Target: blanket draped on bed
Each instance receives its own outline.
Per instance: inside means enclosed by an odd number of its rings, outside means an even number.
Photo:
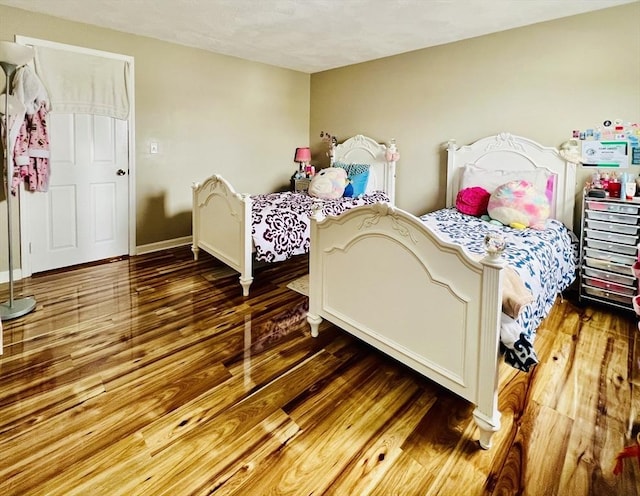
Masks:
[[[322,200],[302,193],[286,192],[257,195],[252,195],[252,235],[255,248],[255,260],[270,262],[283,261],[293,256],[308,253],[310,244],[310,217],[313,204],[321,204],[324,216],[332,215],[336,216],[345,211],[354,207],[379,202],[389,202],[389,197],[383,192],[378,191],[356,198],[342,198],[335,200]]]
[[[550,311],[558,294],[568,288],[575,278],[574,237],[560,221],[549,219],[545,230],[526,229],[522,230],[494,225],[475,217],[463,214],[454,208],[447,208],[424,215],[420,219],[444,240],[461,246],[469,252],[471,258],[486,254],[484,247],[484,238],[488,232],[499,232],[507,242],[502,257],[515,270],[526,287],[534,297],[533,302],[525,306],[514,321],[522,328],[519,339],[509,342],[502,340],[501,347],[506,362],[516,368],[527,371],[538,362],[533,346],[536,329]]]

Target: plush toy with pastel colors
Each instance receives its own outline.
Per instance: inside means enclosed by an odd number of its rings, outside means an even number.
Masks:
[[[488,214],[492,219],[517,229],[523,229],[527,227],[535,229],[544,229],[550,213],[549,201],[545,193],[535,189],[532,183],[522,180],[515,180],[499,186],[491,195],[488,205]]]
[[[337,199],[343,196],[345,188],[348,183],[346,170],[338,167],[330,167],[321,170],[315,174],[311,182],[308,191],[308,195],[323,199]]]

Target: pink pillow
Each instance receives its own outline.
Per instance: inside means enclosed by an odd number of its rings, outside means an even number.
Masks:
[[[555,179],[556,175],[551,174],[547,180],[545,194],[550,204],[552,206],[554,199]]]
[[[487,213],[488,204],[490,197],[490,193],[482,187],[478,187],[476,186],[463,189],[459,191],[456,200],[456,207],[460,212],[465,214],[479,217]]]

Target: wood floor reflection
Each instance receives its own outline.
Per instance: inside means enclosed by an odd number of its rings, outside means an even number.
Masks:
[[[602,308],[582,307],[569,300],[558,301],[537,334],[536,345],[541,362],[529,375],[502,366],[500,400],[502,426],[490,451],[479,450],[471,405],[326,323],[317,339],[311,338],[304,318],[308,299],[286,287],[287,283],[306,273],[305,257],[258,268],[250,297],[243,299],[237,277],[204,253],[196,263],[187,247],[17,280],[16,294],[36,295],[37,311],[4,324],[5,353],[0,359],[0,495],[13,495],[337,495],[640,495],[640,468],[636,459],[625,458],[621,475],[612,474],[618,452],[634,443],[640,429],[640,346],[633,316]]]

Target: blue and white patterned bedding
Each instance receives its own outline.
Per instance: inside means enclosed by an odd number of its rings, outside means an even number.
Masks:
[[[575,278],[575,237],[560,221],[549,219],[545,230],[524,229],[518,230],[509,227],[493,225],[476,217],[463,214],[454,208],[448,208],[425,214],[419,218],[443,239],[461,246],[471,253],[478,255],[485,255],[484,238],[490,232],[499,232],[506,241],[506,247],[502,256],[518,274],[526,287],[534,297],[534,301],[523,309],[516,320],[524,332],[512,347],[501,347],[504,352],[505,362],[521,370],[527,371],[538,361],[532,346],[536,330],[543,319],[548,315],[558,294],[568,288]]]
[[[334,200],[320,200],[305,193],[284,192],[258,195],[252,195],[252,236],[255,249],[255,260],[270,262],[283,261],[293,256],[308,253],[310,245],[310,217],[314,203],[321,203],[323,214],[336,216],[353,207],[380,202],[390,202],[388,195],[381,191],[377,191],[358,197],[344,197]]]

